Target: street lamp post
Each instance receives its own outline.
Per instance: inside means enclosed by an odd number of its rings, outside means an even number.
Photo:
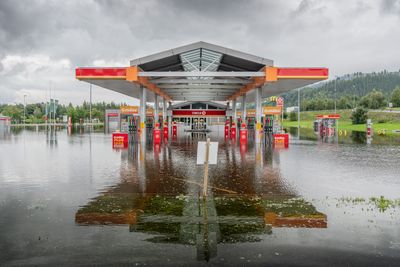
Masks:
[[[26,124],[26,96],[28,95],[24,94],[24,124]]]
[[[336,94],[337,88],[337,84],[338,76],[335,76],[334,91],[334,112],[336,115],[336,104],[337,98]]]
[[[335,76],[334,92],[334,112],[336,115],[336,90],[337,76]]]

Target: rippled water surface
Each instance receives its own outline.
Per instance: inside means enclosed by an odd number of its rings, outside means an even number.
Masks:
[[[244,146],[221,137],[222,131],[216,130],[209,134],[210,140],[219,142],[218,165],[211,165],[207,199],[200,198],[203,182],[203,166],[196,165],[197,142],[206,138],[203,134],[178,133],[178,137],[157,147],[150,144],[132,144],[127,150],[112,150],[111,135],[93,132],[68,134],[66,130],[59,130],[55,136],[42,131],[21,130],[0,135],[0,265],[12,266],[31,265],[105,265],[166,266],[217,265],[358,265],[400,265],[400,146],[395,143],[376,142],[369,145],[353,141],[326,143],[305,136],[299,140],[292,138],[289,149],[276,149],[251,142]]]

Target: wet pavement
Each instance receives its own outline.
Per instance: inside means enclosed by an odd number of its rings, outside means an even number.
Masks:
[[[151,144],[132,144],[128,149],[116,150],[111,149],[111,135],[95,132],[80,132],[68,134],[66,130],[59,130],[54,136],[42,131],[15,130],[0,136],[0,265],[10,266],[65,265],[93,265],[176,266],[209,265],[264,266],[268,265],[329,266],[345,265],[356,266],[377,265],[400,266],[400,147],[393,137],[386,142],[378,137],[370,144],[356,141],[350,136],[339,137],[339,141],[322,142],[308,132],[300,132],[300,140],[294,132],[288,149],[278,149],[250,142],[246,147],[222,137],[223,129],[216,128],[207,137],[219,142],[218,165],[210,165],[210,180],[207,200],[202,198],[203,166],[196,164],[197,142],[206,138],[205,134],[178,133],[178,137],[156,148]]]

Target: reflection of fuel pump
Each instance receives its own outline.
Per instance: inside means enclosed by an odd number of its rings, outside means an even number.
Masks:
[[[243,144],[247,143],[247,130],[246,125],[244,122],[241,126],[240,131],[240,143]]]

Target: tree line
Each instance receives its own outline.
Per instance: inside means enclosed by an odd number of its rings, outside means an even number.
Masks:
[[[11,117],[13,123],[21,123],[25,121],[27,123],[44,123],[46,116],[46,103],[42,102],[42,103],[27,104],[25,110],[26,116],[24,121],[24,105],[22,104],[11,105],[7,104],[0,104],[0,113],[6,116]],[[72,122],[75,123],[86,120],[90,117],[90,105],[88,102],[84,101],[82,105],[72,105],[71,103],[67,105],[58,104],[57,110],[55,116],[57,121],[61,121],[64,114],[71,117]],[[100,102],[98,103],[92,103],[92,119],[96,119],[100,121],[104,121],[104,114],[106,109],[119,109],[121,105],[127,105],[123,103],[119,104],[112,102],[110,103]],[[48,113],[47,116],[49,120],[53,119],[53,114],[51,114],[51,119]]]
[[[388,103],[392,103],[392,107],[400,107],[400,86],[397,86],[388,97],[380,90],[374,89],[366,95],[361,97],[354,95],[345,95],[340,97],[336,102],[336,109],[353,109],[357,107],[363,107],[369,109],[378,109],[383,108],[388,106]],[[306,99],[302,100],[300,104],[301,110],[305,111],[322,110],[333,110],[335,106],[335,100],[331,98],[325,98],[320,98]]]
[[[365,74],[360,72],[343,76],[337,79],[307,87],[301,89],[301,110],[323,110],[334,109],[335,100],[337,109],[348,109],[360,106],[371,109],[375,109],[384,107],[393,102],[393,107],[400,107],[400,72],[395,72],[381,71],[383,72]],[[282,95],[285,100],[285,106],[297,106],[297,90],[293,90]]]

